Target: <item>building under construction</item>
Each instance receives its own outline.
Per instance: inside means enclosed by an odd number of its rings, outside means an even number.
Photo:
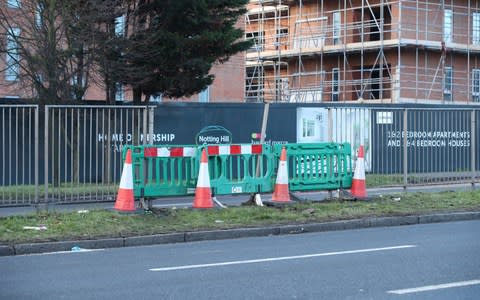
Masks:
[[[250,102],[272,101],[281,102],[365,101],[381,103],[417,102],[422,103],[480,103],[480,1],[468,0],[421,1],[401,0],[394,1],[380,0],[250,0],[245,22],[247,38],[253,38],[255,43],[246,56],[246,100]]]

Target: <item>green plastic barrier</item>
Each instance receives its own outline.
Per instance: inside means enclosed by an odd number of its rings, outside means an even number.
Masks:
[[[287,163],[289,175],[289,187],[290,191],[334,190],[342,188],[351,188],[352,180],[353,175],[350,144],[346,143],[342,144],[334,143],[304,143],[296,144],[275,145],[274,148],[275,165],[278,166],[278,161],[280,157],[282,147],[285,147],[287,152]]]
[[[182,196],[194,194],[196,186],[202,150],[207,150],[211,188],[214,194],[266,193],[273,191],[282,147],[286,147],[290,191],[329,190],[351,187],[352,175],[351,149],[349,144],[323,143],[316,144],[291,144],[270,146],[265,144],[209,145],[196,146],[192,145],[159,145],[125,146],[123,150],[123,160],[128,149],[132,149],[132,159],[134,191],[135,198],[155,198],[167,196]]]
[[[194,145],[145,145],[143,146],[125,146],[123,150],[123,158],[125,159],[127,149],[132,149],[132,158],[134,193],[135,198],[142,197],[149,198],[167,196],[182,196],[194,193],[198,174],[199,162],[198,148]]]
[[[252,144],[231,144],[227,145],[201,145],[199,149],[206,149],[208,157],[210,179],[212,190],[214,194],[231,194],[254,193],[263,193],[273,191],[273,185],[271,179],[274,175],[274,159],[272,149],[270,145]],[[198,159],[200,159],[201,151],[198,151],[199,155]]]

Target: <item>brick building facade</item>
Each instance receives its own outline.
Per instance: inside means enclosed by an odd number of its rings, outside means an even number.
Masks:
[[[366,101],[384,103],[416,102],[423,103],[480,103],[480,2],[472,0],[415,1],[407,0],[388,1],[384,0],[358,0],[344,1],[302,0],[298,1],[280,0],[265,1],[251,0],[249,6],[249,12],[246,17],[246,36],[255,39],[256,45],[247,53],[246,80],[246,100],[251,101],[307,102],[338,101]]]

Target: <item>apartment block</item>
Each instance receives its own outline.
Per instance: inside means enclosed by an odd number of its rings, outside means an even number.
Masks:
[[[480,103],[480,1],[468,0],[415,1],[407,0],[388,1],[384,0],[251,0],[248,6],[248,13],[245,18],[245,36],[254,40],[256,44],[246,53],[246,74],[245,97],[248,102],[260,102],[264,101],[287,102],[362,101],[376,103],[403,103],[407,102],[422,103]]]

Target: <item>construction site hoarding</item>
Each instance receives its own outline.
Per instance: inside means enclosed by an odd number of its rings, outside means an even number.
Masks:
[[[89,201],[108,201],[112,199],[117,187],[121,172],[121,151],[125,145],[195,145],[201,133],[203,144],[260,144],[264,104],[225,104],[175,103],[148,107],[109,107],[47,106],[43,111],[37,106],[0,105],[0,193],[1,205],[17,205],[33,201],[48,201],[57,203]],[[290,104],[271,104],[264,141],[268,145],[333,142],[350,144],[353,159],[361,145],[364,147],[366,172],[369,180],[377,179],[379,185],[400,185],[454,182],[474,182],[480,180],[480,107],[463,105],[445,107],[438,105],[339,105],[294,103]],[[214,127],[217,131],[203,130]]]

